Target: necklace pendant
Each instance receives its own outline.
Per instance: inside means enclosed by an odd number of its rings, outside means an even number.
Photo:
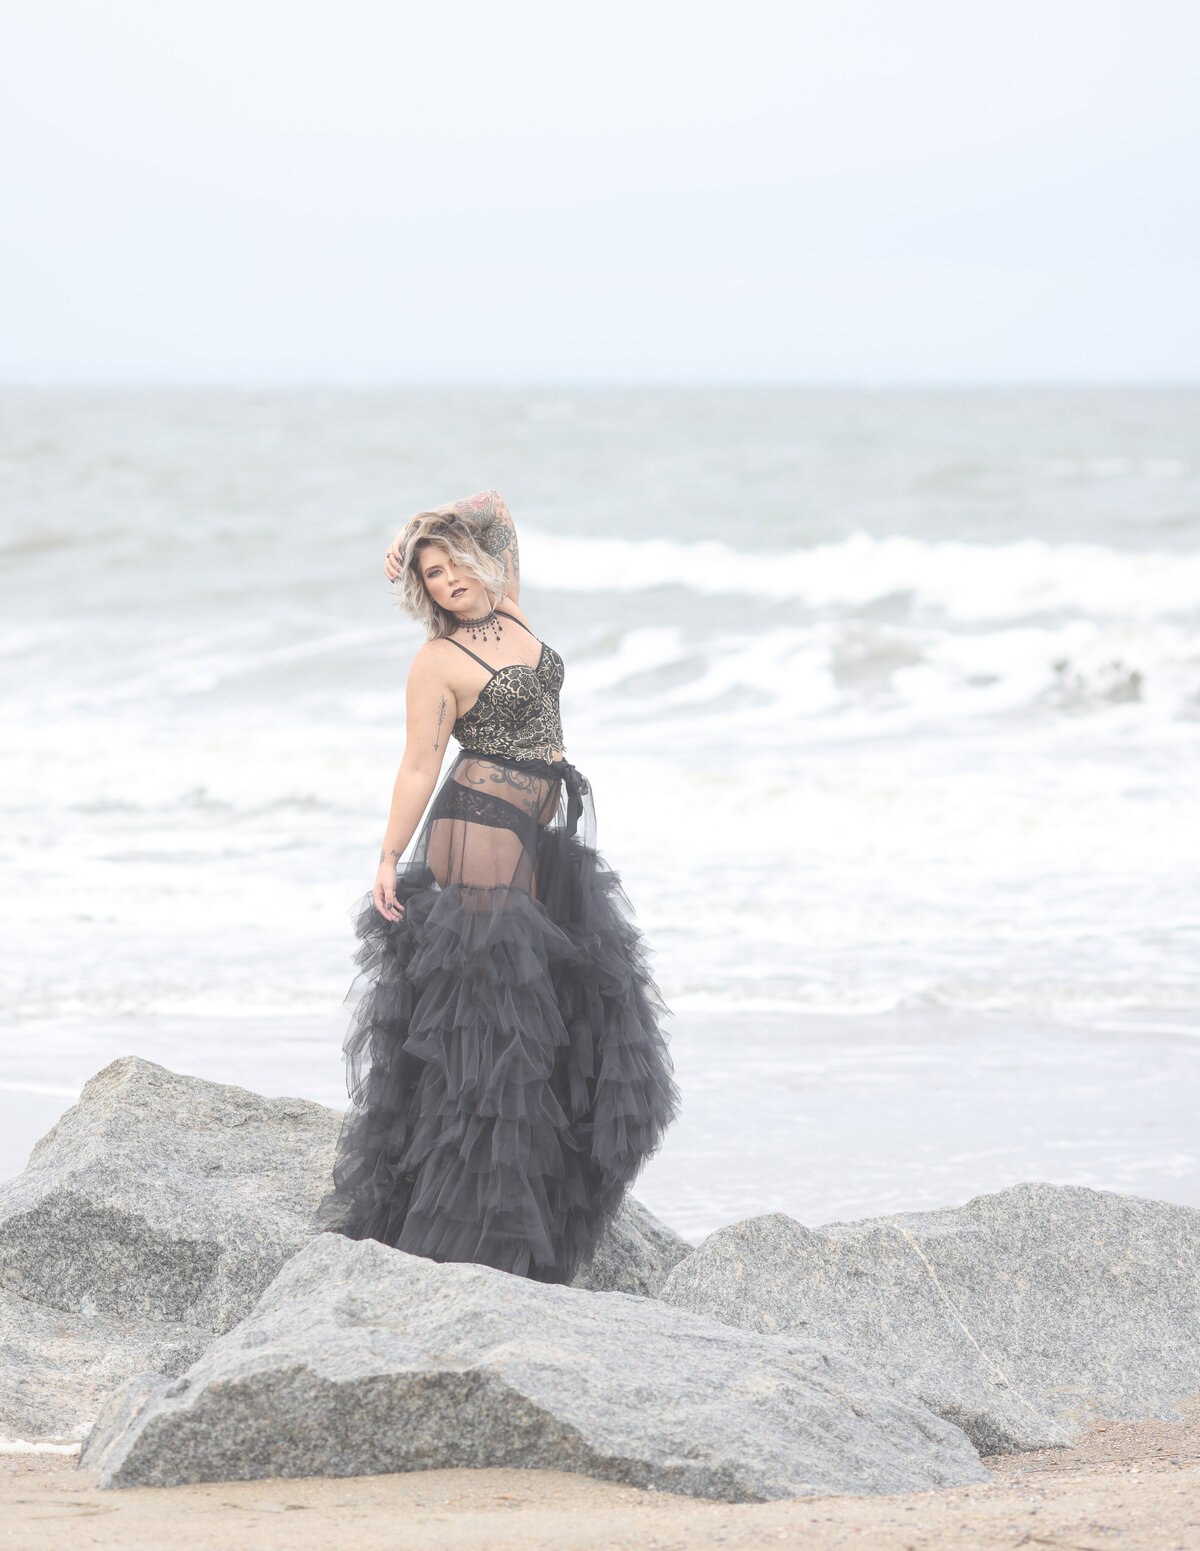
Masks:
[[[469,636],[473,643],[479,644],[482,639],[482,644],[487,644],[490,630],[498,644],[501,640],[501,625],[497,612],[494,607],[487,615],[473,620],[459,620],[455,628]]]

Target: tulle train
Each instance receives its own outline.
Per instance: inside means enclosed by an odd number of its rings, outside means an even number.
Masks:
[[[319,1224],[356,1238],[373,1238],[434,1260],[479,1262],[544,1281],[570,1282],[619,1207],[624,1193],[674,1116],[678,1098],[657,1017],[663,1011],[618,879],[577,830],[577,819],[592,817],[586,784],[570,766],[538,767],[460,756],[433,808],[412,862],[397,881],[404,919],[390,924],[364,899],[357,921],[360,998],[346,1043],[351,1101],[334,1172],[334,1187],[318,1213]],[[531,817],[532,802],[511,806],[535,779],[542,811]],[[429,857],[454,858],[436,877]],[[486,854],[489,880],[477,881]]]

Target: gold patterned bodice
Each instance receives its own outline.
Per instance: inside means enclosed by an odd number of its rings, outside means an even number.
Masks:
[[[469,710],[456,719],[452,732],[465,751],[482,755],[493,754],[513,759],[552,760],[564,747],[559,701],[565,670],[561,656],[544,642],[536,667],[521,662],[496,669],[471,653],[492,675]]]

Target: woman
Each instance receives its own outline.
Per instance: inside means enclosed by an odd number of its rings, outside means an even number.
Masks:
[[[564,671],[559,654],[536,638],[519,604],[518,546],[508,507],[494,490],[412,518],[386,552],[385,574],[399,585],[401,606],[425,625],[427,637],[408,677],[406,747],[395,784],[374,890],[356,922],[366,987],[346,1043],[352,1103],[320,1222],[351,1237],[375,1239],[434,1260],[483,1263],[543,1281],[569,1282],[592,1252],[641,1165],[674,1117],[678,1097],[656,1015],[662,1010],[616,877],[591,848],[592,814],[588,783],[564,758],[558,699]],[[407,864],[399,865],[436,785],[450,731],[462,747],[432,804]]]

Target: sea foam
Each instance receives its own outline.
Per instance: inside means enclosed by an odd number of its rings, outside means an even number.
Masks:
[[[678,586],[706,595],[737,594],[777,601],[792,601],[812,609],[866,606],[897,594],[910,594],[919,607],[965,622],[1007,619],[1062,612],[1111,617],[1168,617],[1200,610],[1200,553],[1127,552],[1099,545],[1024,539],[997,545],[856,532],[842,540],[800,549],[737,548],[715,541],[688,543],[673,540],[576,537],[525,529],[521,538],[525,575],[531,586],[564,592],[635,591]]]

